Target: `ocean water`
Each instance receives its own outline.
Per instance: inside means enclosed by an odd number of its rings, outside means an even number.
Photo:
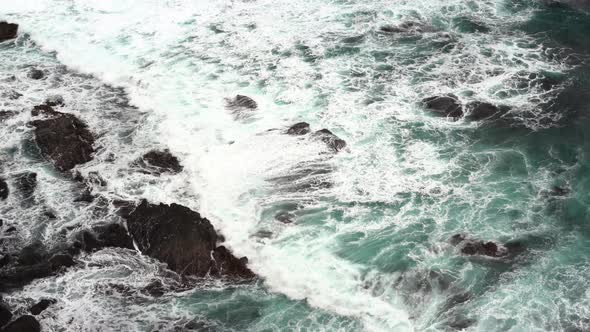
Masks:
[[[237,256],[248,256],[250,268],[262,278],[255,284],[228,284],[213,280],[186,291],[153,298],[137,292],[112,291],[113,284],[136,289],[155,279],[173,283],[162,264],[129,250],[107,249],[80,258],[86,265],[56,277],[39,280],[5,297],[12,305],[25,307],[27,298],[54,297],[60,300],[39,317],[45,331],[182,331],[190,329],[209,331],[580,331],[590,330],[590,214],[590,149],[588,100],[590,96],[590,18],[581,2],[572,2],[573,6],[529,0],[288,0],[167,0],[0,0],[0,18],[20,24],[18,40],[0,44],[0,94],[15,90],[24,96],[16,100],[3,97],[0,109],[19,112],[0,124],[0,173],[10,176],[26,170],[38,172],[39,185],[34,204],[25,207],[15,194],[0,209],[4,221],[18,225],[24,238],[58,242],[63,228],[84,226],[115,218],[106,204],[75,205],[71,181],[56,173],[32,148],[29,110],[50,95],[60,95],[67,101],[64,110],[82,118],[98,137],[95,160],[78,168],[84,176],[97,171],[108,183],[93,189],[110,199],[139,199],[188,205],[210,219]],[[499,121],[446,120],[426,112],[420,102],[423,98],[450,92],[463,102],[484,101],[511,107],[510,112]],[[128,163],[152,148],[169,148],[186,167],[182,174],[157,178],[131,171]],[[461,255],[448,239],[460,232],[481,240],[518,244],[518,256],[500,259]],[[347,141],[347,148],[335,155],[318,141],[283,134],[287,127],[302,120],[310,123],[314,131],[325,127]],[[251,96],[260,106],[250,117],[237,119],[225,109],[225,99],[240,94]],[[380,27],[415,22],[415,27],[404,33],[386,33]],[[26,77],[31,66],[45,70],[47,78],[36,82]],[[293,214],[293,224],[283,224],[274,219],[281,211]],[[49,221],[40,217],[46,208],[57,212],[58,219]]]

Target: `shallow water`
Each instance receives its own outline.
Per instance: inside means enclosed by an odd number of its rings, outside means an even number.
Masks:
[[[590,16],[583,12],[533,1],[322,1],[318,0],[276,1],[42,1],[2,2],[0,17],[21,24],[18,41],[0,44],[0,92],[14,89],[24,95],[18,101],[3,100],[0,108],[23,112],[1,124],[1,171],[10,175],[27,169],[39,172],[38,205],[60,211],[57,221],[38,220],[38,208],[22,208],[14,195],[1,211],[3,219],[29,230],[31,238],[55,239],[62,227],[86,225],[113,217],[108,208],[76,206],[63,188],[72,185],[55,173],[29,147],[28,109],[53,94],[63,95],[69,111],[81,116],[99,136],[99,151],[94,161],[79,168],[84,175],[97,170],[109,183],[95,189],[110,198],[139,198],[184,204],[201,212],[218,228],[235,254],[248,256],[251,268],[264,279],[256,285],[231,285],[212,282],[197,289],[159,298],[100,291],[110,283],[140,286],[167,274],[162,266],[134,252],[108,249],[83,258],[90,267],[71,270],[63,276],[37,281],[8,299],[18,305],[27,297],[53,296],[62,300],[41,316],[42,325],[49,331],[172,330],[190,321],[208,330],[384,331],[423,330],[523,331],[588,329],[590,261],[587,254],[590,244],[588,205],[590,188],[587,97],[589,85]],[[452,121],[430,115],[419,103],[423,98],[452,92],[464,103],[475,100],[510,106],[512,110],[498,121]],[[129,163],[152,147],[167,147],[180,157],[186,170],[179,175],[155,178],[129,170]],[[518,243],[522,251],[510,260],[462,256],[449,242],[451,235],[463,232],[481,240]],[[327,128],[348,142],[346,150],[334,155],[320,142],[282,134],[286,127],[300,121],[308,121],[314,130]],[[224,108],[224,99],[239,94],[249,95],[260,107],[251,117],[237,119]],[[29,66],[41,67],[51,74],[41,82],[25,77]],[[416,25],[405,33],[388,33],[380,28],[412,21]],[[275,214],[287,211],[294,215],[291,225],[275,221]]]

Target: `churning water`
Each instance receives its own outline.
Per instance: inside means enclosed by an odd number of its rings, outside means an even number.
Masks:
[[[39,204],[60,212],[56,221],[38,220],[36,208],[24,208],[13,196],[0,210],[6,220],[27,226],[31,237],[52,241],[63,227],[91,224],[111,216],[99,207],[76,205],[66,189],[71,185],[30,150],[29,110],[50,95],[62,95],[66,101],[66,110],[80,116],[97,135],[99,151],[93,161],[78,168],[82,173],[99,172],[109,183],[94,189],[107,197],[182,203],[204,214],[226,238],[227,245],[239,256],[248,256],[252,270],[262,277],[260,283],[231,285],[213,281],[191,290],[158,298],[108,291],[105,284],[142,285],[167,274],[159,263],[127,250],[107,249],[81,258],[88,266],[36,282],[7,297],[18,305],[19,298],[47,296],[61,299],[40,317],[46,331],[169,331],[191,321],[197,330],[224,331],[406,331],[417,330],[530,331],[551,330],[584,331],[590,329],[590,149],[588,100],[590,95],[590,15],[564,6],[529,0],[117,0],[0,0],[0,18],[20,24],[19,39],[0,44],[0,92],[19,91],[23,98],[1,100],[0,109],[23,111],[0,124],[0,172],[10,174],[32,169],[40,175]],[[451,121],[428,113],[420,102],[425,97],[453,93],[464,103],[480,101],[511,107],[500,121]],[[156,178],[129,171],[129,163],[152,147],[167,147],[183,161],[184,173]],[[459,232],[481,240],[518,244],[519,254],[503,259],[461,255],[448,239]],[[321,142],[283,134],[286,127],[304,120],[315,130],[327,128],[348,142],[345,150],[333,155]],[[247,118],[237,119],[225,109],[225,97],[248,95],[258,102],[258,110]],[[25,75],[30,65],[47,71],[47,80],[33,82]],[[291,224],[279,223],[274,216],[288,211]]]

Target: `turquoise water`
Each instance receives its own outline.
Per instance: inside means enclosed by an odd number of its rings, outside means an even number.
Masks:
[[[0,17],[22,24],[19,45],[3,45],[1,51],[13,60],[1,65],[2,74],[15,73],[32,62],[52,68],[61,62],[69,68],[61,82],[50,86],[16,86],[29,98],[4,107],[29,107],[51,91],[74,101],[82,90],[96,91],[70,109],[105,134],[100,158],[82,167],[81,172],[99,171],[110,183],[99,191],[107,196],[183,203],[205,214],[224,235],[231,250],[250,259],[250,266],[263,279],[255,285],[229,285],[212,282],[197,289],[159,299],[108,295],[96,290],[96,285],[109,282],[141,285],[162,274],[156,263],[134,254],[107,250],[84,258],[105,263],[103,268],[80,270],[29,286],[18,295],[58,294],[66,301],[41,323],[56,331],[73,317],[79,317],[72,330],[171,330],[189,322],[203,330],[302,331],[441,331],[465,329],[472,331],[583,331],[589,329],[590,240],[588,206],[590,198],[588,117],[590,18],[585,12],[534,1],[331,1],[309,0],[285,1],[43,1],[3,4]],[[449,93],[457,95],[462,102],[484,101],[512,108],[500,121],[453,121],[433,116],[420,105],[422,98]],[[152,181],[124,170],[139,151],[155,145],[164,145],[180,156],[185,168],[183,175]],[[461,255],[448,239],[460,233],[514,247],[518,254],[500,259]],[[348,142],[347,149],[334,156],[316,141],[283,135],[280,130],[299,121],[308,121],[315,131],[326,127]],[[256,99],[260,108],[251,118],[237,120],[224,109],[224,98],[240,93]],[[134,107],[105,104],[105,96],[122,94],[102,84],[123,87]],[[389,33],[381,27],[416,22],[405,32]],[[291,225],[275,221],[275,214],[287,211],[294,215]],[[23,130],[24,113],[10,123],[10,132]],[[21,142],[7,139],[0,148],[8,152]],[[35,167],[36,161],[17,152],[13,163],[25,160]],[[53,205],[79,212],[59,199]],[[107,151],[117,158],[107,163]]]

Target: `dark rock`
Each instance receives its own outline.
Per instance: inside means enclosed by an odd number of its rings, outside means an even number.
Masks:
[[[257,108],[257,104],[252,98],[242,95],[235,95],[237,96],[231,99],[229,98],[226,99],[226,106],[228,109],[235,110],[241,110],[245,109],[249,110],[253,110]]]
[[[117,210],[117,212],[120,216],[125,217],[129,216],[134,210],[135,210],[136,206],[135,202],[131,201],[123,200],[114,200],[113,199],[112,204]]]
[[[497,117],[502,115],[506,113],[509,109],[504,106],[498,107],[492,104],[485,102],[479,102],[475,101],[477,102],[472,102],[466,105],[466,108],[468,113],[466,118],[473,121],[479,121],[483,120]]]
[[[127,231],[123,225],[118,223],[107,224],[95,226],[90,230],[84,230],[75,235],[74,237],[81,245],[81,249],[88,252],[99,250],[108,247],[116,247],[121,248],[134,249],[133,242]]]
[[[51,275],[53,272],[49,263],[47,262],[42,262],[34,265],[20,265],[5,267],[0,271],[0,291],[14,288],[21,287],[36,279],[43,278]]]
[[[414,21],[407,21],[397,25],[386,25],[379,28],[380,32],[389,34],[402,33],[413,33],[430,32],[434,31],[434,29],[422,23]]]
[[[24,172],[16,175],[15,182],[15,186],[19,191],[25,199],[31,198],[33,195],[37,185],[37,174],[33,172]]]
[[[17,114],[16,112],[12,111],[0,111],[0,122],[1,122]]]
[[[87,188],[82,192],[82,194],[73,200],[75,201],[73,202],[82,202],[91,203],[93,200],[94,202],[95,197],[92,193],[91,189]]]
[[[10,227],[7,229],[6,229],[5,233],[11,233],[16,231],[16,227],[12,226]]]
[[[9,190],[7,182],[2,178],[0,178],[0,198],[1,200],[5,200],[8,196],[9,194]]]
[[[346,147],[346,142],[335,135],[330,131],[327,129],[323,129],[318,131],[317,131],[312,135],[316,138],[327,144],[328,147],[335,152],[337,152],[341,150],[345,147]]]
[[[18,257],[19,264],[24,265],[28,265],[28,266],[37,264],[42,262],[46,260],[48,253],[44,245],[40,241],[36,241],[22,249]]]
[[[16,319],[16,320],[5,326],[2,332],[41,332],[41,327],[38,321],[32,316],[28,315],[24,315]]]
[[[565,196],[569,194],[572,191],[568,188],[557,186],[553,186],[551,193],[552,196]],[[1,194],[1,190],[0,188],[0,192]]]
[[[153,150],[145,154],[138,160],[133,163],[132,166],[140,168],[142,172],[155,175],[159,175],[165,172],[174,173],[172,174],[179,173],[183,170],[183,166],[179,162],[178,158],[171,154],[169,150],[165,149],[167,150],[161,151]]]
[[[16,38],[17,33],[18,29],[18,25],[5,22],[0,22],[0,42]]]
[[[5,325],[11,320],[13,315],[12,314],[8,306],[5,303],[1,303],[0,301],[0,328]]]
[[[166,291],[166,290],[164,286],[160,280],[154,280],[144,287],[142,291],[154,297],[160,297],[164,295]]]
[[[52,304],[55,304],[57,301],[53,299],[42,299],[36,304],[32,306],[29,310],[33,315],[38,315],[46,309]]]
[[[450,94],[445,96],[437,96],[426,98],[422,101],[427,109],[438,116],[442,116],[451,118],[455,119],[460,118],[463,114],[462,107],[456,96]]]
[[[287,212],[282,212],[276,215],[275,214],[275,219],[280,222],[288,224],[288,223],[292,223],[295,216],[293,213]]]
[[[46,99],[45,104],[46,105],[50,107],[55,107],[59,106],[61,107],[65,106],[65,103],[63,97],[59,95],[53,95],[55,96],[50,96]]]
[[[73,258],[70,254],[64,253],[54,254],[49,260],[49,263],[52,270],[56,271],[62,268],[65,268],[70,267],[75,265],[75,262]]]
[[[48,119],[38,120],[33,121],[32,124],[35,128],[34,132],[36,142],[40,149],[43,155],[52,160],[56,168],[61,171],[66,171],[75,167],[76,165],[86,163],[92,159],[94,138],[85,124],[72,114],[67,114],[55,111],[50,106],[44,105],[36,106],[32,113],[38,115],[42,114],[48,116]]]
[[[450,243],[456,246],[460,244],[460,250],[462,254],[469,255],[477,255],[493,257],[502,257],[508,255],[508,251],[507,248],[490,241],[486,242],[479,240],[471,239],[464,235],[460,234],[456,234],[451,238]]]
[[[254,274],[246,267],[246,261],[236,258],[223,247],[216,248],[218,237],[213,227],[207,219],[201,217],[200,214],[186,207],[176,204],[167,205],[163,204],[155,205],[143,200],[139,206],[126,217],[129,230],[141,251],[145,254],[168,264],[170,269],[182,275],[191,275],[200,277],[211,276],[221,276],[235,278],[253,278]]]
[[[23,96],[22,94],[14,90],[9,90],[11,91],[3,92],[1,96],[10,100],[16,100]]]
[[[300,122],[292,126],[287,130],[287,134],[292,135],[304,135],[310,132],[310,126],[308,123],[304,122]]]
[[[43,71],[35,68],[33,68],[29,71],[28,76],[30,78],[36,80],[42,79],[44,76],[44,75]]]

